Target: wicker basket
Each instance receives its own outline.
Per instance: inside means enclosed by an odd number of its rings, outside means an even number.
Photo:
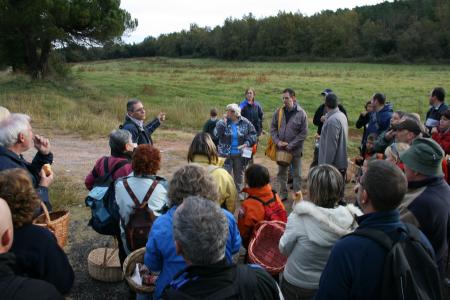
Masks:
[[[137,263],[144,263],[145,246],[134,251],[128,255],[124,262],[123,267],[123,274],[126,281],[131,289],[137,293],[146,294],[153,293],[155,286],[153,285],[147,286],[141,285],[137,285],[131,278],[134,271]]]
[[[91,277],[97,280],[105,282],[117,282],[123,279],[122,269],[120,263],[118,253],[118,249],[106,248],[98,248],[91,251],[88,256],[88,272]]]
[[[284,232],[286,224],[280,221],[261,221],[256,226],[248,248],[248,257],[250,263],[255,263],[261,266],[272,275],[276,275],[283,271],[288,258],[281,254],[279,250],[279,241]]]
[[[277,149],[276,156],[276,161],[278,165],[285,166],[289,166],[292,160],[292,154],[286,151],[278,150]]]
[[[69,218],[70,213],[66,210],[58,211],[49,213],[45,205],[41,200],[41,208],[43,209],[44,213],[37,217],[33,222],[36,225],[48,228],[55,236],[60,247],[63,248],[66,244],[68,236]]]

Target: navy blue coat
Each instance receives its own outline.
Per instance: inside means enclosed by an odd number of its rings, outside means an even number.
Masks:
[[[348,235],[337,241],[331,252],[326,266],[321,276],[318,290],[315,299],[363,299],[367,300],[380,298],[381,287],[385,258],[387,253],[386,249],[375,241],[365,237],[353,235]],[[359,228],[371,228],[381,230],[390,235],[400,227],[404,227],[403,223],[400,222],[398,210],[393,210],[386,212],[376,212],[358,217]],[[431,245],[422,233],[422,243],[429,249],[430,253],[434,253]]]
[[[51,205],[49,199],[48,192],[48,188],[39,186],[40,178],[39,174],[44,164],[52,164],[53,160],[53,154],[44,155],[39,152],[37,152],[32,162],[30,163],[25,160],[22,155],[18,155],[15,153],[4,147],[0,146],[0,171],[15,168],[19,168],[27,170],[31,177],[34,186],[41,199],[43,200],[49,210],[51,210]]]
[[[126,115],[125,120],[125,121],[121,128],[122,129],[128,130],[132,135],[132,139],[133,143],[137,143],[138,145],[143,144],[148,144],[153,145],[153,142],[151,138],[151,134],[161,125],[160,121],[156,118],[142,127],[144,128],[142,129],[127,116]]]

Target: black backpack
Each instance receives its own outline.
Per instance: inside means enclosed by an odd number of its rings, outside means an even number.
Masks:
[[[387,234],[380,230],[366,228],[357,230],[349,235],[363,236],[375,241],[388,250],[384,263],[383,280],[380,295],[380,299],[406,299],[410,300],[429,299],[443,299],[439,272],[433,256],[420,240],[420,231],[415,227],[409,224],[405,223],[406,229],[398,228],[399,234],[405,232],[407,237],[396,242]]]
[[[254,299],[257,286],[257,281],[256,274],[249,265],[240,264],[236,266],[236,277],[233,283],[230,285],[217,291],[216,292],[201,299],[204,300],[221,300],[238,299],[247,300]],[[163,299],[186,300],[192,300],[196,299],[199,300],[168,285],[165,289],[163,295]],[[176,274],[174,280],[181,275],[185,273],[183,272]]]
[[[104,165],[104,175],[98,177],[95,167],[92,172],[95,178],[94,186],[88,195],[85,200],[86,206],[90,207],[92,215],[88,225],[92,227],[97,233],[105,235],[116,235],[120,234],[119,222],[120,218],[119,211],[115,198],[115,191],[113,175],[116,171],[129,162],[126,160],[121,161],[114,165],[111,171],[109,171],[108,164],[108,156],[103,159]]]
[[[159,181],[155,179],[140,204],[137,197],[130,187],[126,178],[123,179],[123,184],[130,197],[133,201],[135,205],[132,212],[129,217],[129,221],[125,227],[125,233],[127,246],[130,251],[134,251],[135,250],[146,246],[147,241],[149,233],[151,229],[153,223],[156,218],[153,212],[148,206],[148,202]]]

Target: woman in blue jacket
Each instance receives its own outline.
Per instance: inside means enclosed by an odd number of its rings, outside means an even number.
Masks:
[[[187,196],[201,196],[212,201],[217,201],[218,195],[218,189],[213,179],[203,167],[194,164],[190,164],[181,168],[175,172],[169,186],[168,196],[171,207],[167,213],[159,217],[153,224],[147,243],[144,261],[150,270],[160,272],[154,293],[154,299],[160,299],[161,294],[167,284],[169,284],[177,273],[186,267],[183,257],[177,254],[173,237],[173,229],[172,225],[174,212]],[[227,239],[226,248],[226,256],[228,263],[232,263],[232,256],[238,253],[241,245],[241,239],[234,216],[229,212],[224,209],[222,209],[228,221],[229,234]]]

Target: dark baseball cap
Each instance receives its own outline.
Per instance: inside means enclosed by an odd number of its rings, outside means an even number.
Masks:
[[[391,126],[395,130],[400,130],[404,129],[409,131],[412,132],[417,135],[421,133],[423,131],[421,126],[419,122],[415,120],[409,119],[405,119],[399,123]]]
[[[327,88],[325,89],[321,92],[322,97],[323,96],[325,96],[330,93],[334,93],[333,92],[331,89]]]

